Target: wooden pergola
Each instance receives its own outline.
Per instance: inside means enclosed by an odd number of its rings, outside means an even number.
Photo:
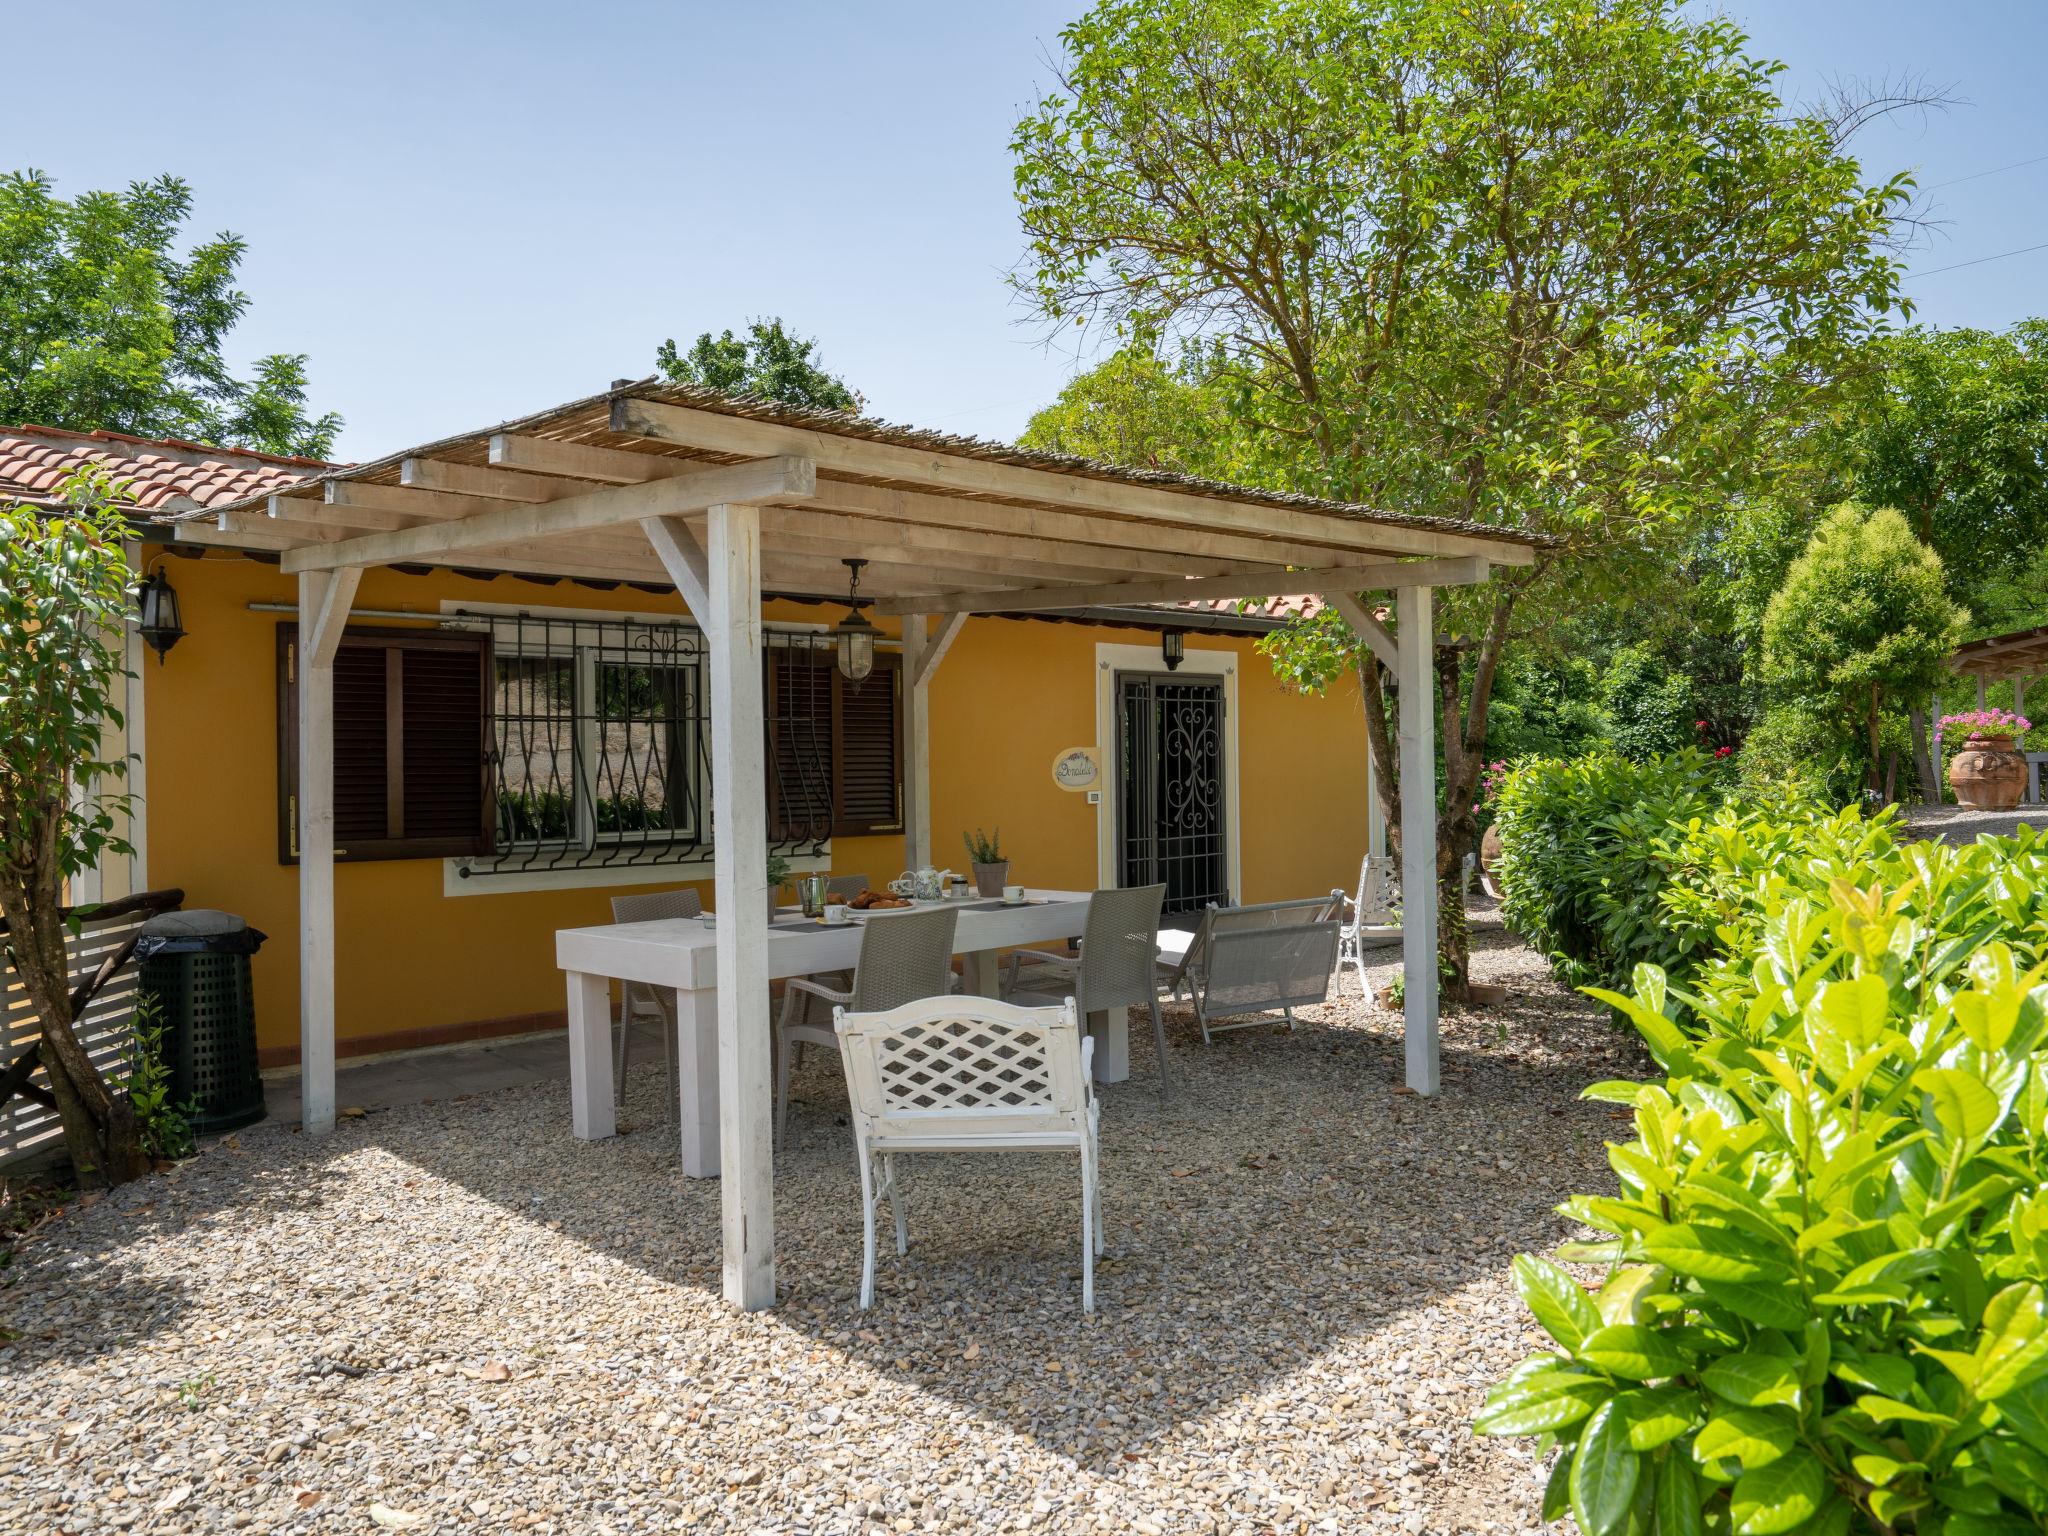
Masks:
[[[1319,592],[1358,630],[1397,677],[1402,804],[1407,1085],[1426,1095],[1438,1089],[1435,826],[1434,770],[1432,589],[1485,581],[1492,566],[1532,563],[1535,540],[1489,528],[1143,472],[643,380],[486,430],[463,434],[179,522],[178,538],[275,552],[299,584],[301,1052],[305,1127],[323,1132],[334,1120],[333,662],[361,575],[370,566],[415,565],[672,584],[704,631],[710,674],[725,1294],[745,1309],[774,1301],[769,1017],[767,1013],[762,595],[836,596],[845,590],[845,557],[869,560],[863,587],[904,627],[906,835],[911,866],[930,861],[928,684],[967,616]],[[1396,627],[1390,634],[1357,594],[1393,591]]]

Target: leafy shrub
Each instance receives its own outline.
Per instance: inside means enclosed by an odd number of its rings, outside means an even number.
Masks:
[[[179,1105],[170,1099],[170,1071],[164,1056],[160,1001],[154,993],[139,992],[123,1057],[128,1073],[126,1090],[144,1149],[152,1159],[175,1160],[191,1156],[197,1146],[190,1122],[199,1113],[196,1098]]]
[[[1681,969],[1696,939],[1666,926],[1659,894],[1671,875],[1671,859],[1662,846],[1674,830],[1713,813],[1733,790],[1731,775],[1707,755],[1689,750],[1637,764],[1605,751],[1572,760],[1538,759],[1512,770],[1494,808],[1501,843],[1502,915],[1507,924],[1545,955],[1566,982],[1622,984],[1635,964],[1646,960]]]
[[[1588,1096],[1633,1106],[1636,1139],[1609,1149],[1620,1195],[1576,1197],[1560,1209],[1610,1238],[1561,1255],[1608,1266],[1592,1295],[1562,1270],[1526,1254],[1515,1263],[1521,1294],[1559,1349],[1528,1360],[1492,1393],[1476,1427],[1563,1445],[1545,1500],[1548,1518],[1570,1512],[1587,1535],[1721,1531],[1747,1536],[1868,1530],[1971,1536],[2048,1530],[2048,1055],[2048,841],[2029,832],[1964,848],[1896,843],[1889,826],[1844,813],[1792,830],[1722,817],[1707,834],[1709,881],[1694,893],[1719,916],[1721,951],[1681,990],[1652,965],[1638,968],[1630,995],[1594,990],[1635,1023],[1664,1074],[1660,1082],[1595,1084]]]

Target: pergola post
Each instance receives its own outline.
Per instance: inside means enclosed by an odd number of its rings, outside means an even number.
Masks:
[[[361,567],[346,567],[330,572],[306,572],[299,575],[298,697],[298,802],[301,1116],[304,1129],[315,1134],[331,1131],[336,1119],[335,1044],[334,764],[333,667],[346,620],[361,574]]]
[[[712,755],[721,1175],[725,1298],[742,1310],[758,1310],[774,1304],[771,1055],[767,962],[767,833],[763,716],[760,511],[756,505],[717,504],[707,514],[705,629],[709,644]]]
[[[1398,740],[1400,775],[1405,1064],[1407,1086],[1417,1094],[1434,1095],[1440,1087],[1438,933],[1437,822],[1434,726],[1433,588],[1403,585],[1396,593],[1397,643]]]
[[[927,630],[924,614],[907,614],[902,617],[903,675],[904,831],[907,866],[914,870],[935,862],[930,789],[930,681],[964,624],[965,614],[946,614],[935,633]]]
[[[929,693],[916,682],[928,645],[929,635],[924,614],[906,614],[901,619],[901,736],[903,753],[901,806],[906,868],[916,870],[931,862],[932,838],[929,798]]]

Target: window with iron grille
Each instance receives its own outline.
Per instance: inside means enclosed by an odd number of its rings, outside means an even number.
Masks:
[[[450,803],[471,818],[466,841],[418,845],[422,851],[460,858],[463,876],[702,864],[712,852],[709,703],[704,635],[690,622],[560,615],[543,612],[449,614],[442,631],[396,630],[389,642],[453,648],[469,657],[468,695],[435,694],[436,709],[406,705],[403,782],[434,798],[438,820],[410,810],[408,829],[422,836],[444,828]],[[851,684],[837,672],[831,638],[820,632],[772,629],[764,633],[765,784],[772,850],[794,859],[824,857],[834,836],[901,831],[900,657],[884,652],[863,684]],[[381,659],[359,664],[353,653],[370,632],[350,628],[335,669],[337,823],[402,809],[380,764],[395,762]],[[359,836],[342,842],[357,859],[415,856],[390,842]],[[283,837],[296,823],[295,769],[281,745]],[[281,712],[295,719],[296,691],[280,664]],[[426,663],[416,669],[423,683],[449,670]]]
[[[556,616],[543,611],[488,617],[494,672],[491,718],[497,823],[492,853],[466,865],[480,874],[698,863],[712,855],[711,753],[706,645],[701,630],[689,622]],[[794,859],[824,857],[834,834],[900,829],[900,763],[895,656],[878,657],[876,672],[858,689],[839,676],[828,634],[771,628],[764,632],[765,785],[772,850]]]

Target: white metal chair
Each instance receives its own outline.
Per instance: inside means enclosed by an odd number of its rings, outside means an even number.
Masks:
[[[1207,909],[1185,952],[1169,967],[1162,961],[1163,982],[1176,999],[1186,992],[1207,1045],[1215,1033],[1257,1025],[1261,1014],[1281,1012],[1291,1032],[1296,1025],[1293,1009],[1326,1002],[1340,945],[1342,892],[1323,897]]]
[[[863,1013],[879,1012],[918,1000],[944,996],[950,991],[953,944],[958,908],[936,907],[911,911],[887,911],[863,917],[861,946],[850,984],[834,989],[822,976],[787,980],[775,1035],[776,1070],[775,1145],[779,1151],[785,1143],[792,1071],[805,1044],[838,1050],[840,1040],[832,1027],[807,1020],[811,999]]]
[[[1403,938],[1398,909],[1397,869],[1392,855],[1367,855],[1362,862],[1357,898],[1346,898],[1342,891],[1333,890],[1331,898],[1350,909],[1343,914],[1336,961],[1336,981],[1340,987],[1345,966],[1356,969],[1362,991],[1369,992],[1361,951],[1368,944],[1399,942]]]
[[[675,1110],[678,1087],[676,1080],[677,1025],[673,992],[633,982],[622,982],[615,1052],[615,1099],[623,1104],[633,1022],[637,1018],[652,1017],[660,1022],[664,1051],[665,1071],[672,1091],[666,1097],[670,1113]],[[702,913],[701,898],[694,889],[680,888],[671,890],[615,897],[610,901],[614,923],[623,923],[697,917]]]
[[[1076,1150],[1082,1167],[1082,1310],[1093,1313],[1093,1260],[1103,1249],[1099,1172],[1098,1107],[1091,1085],[1093,1042],[1083,1036],[1072,999],[1050,1008],[1022,1008],[997,1000],[969,995],[933,998],[877,1013],[833,1012],[849,1091],[862,1186],[864,1238],[861,1308],[873,1305],[877,1206],[885,1194],[890,1202],[899,1256],[907,1251],[907,1229],[896,1163],[899,1154],[978,1150]]]
[[[1091,895],[1078,958],[1043,951],[1019,950],[1012,953],[1004,996],[1021,1004],[1050,1004],[1063,993],[1072,996],[1082,1017],[1117,1007],[1149,1007],[1154,1028],[1162,1098],[1170,1098],[1166,1041],[1156,979],[1159,925],[1165,892],[1164,883],[1144,887],[1098,890]]]

